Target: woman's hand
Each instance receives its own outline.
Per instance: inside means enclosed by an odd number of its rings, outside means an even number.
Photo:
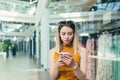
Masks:
[[[76,64],[72,56],[70,55],[63,55],[62,60],[65,64],[71,66],[72,67]]]
[[[60,55],[59,59],[56,61],[55,66],[57,68],[61,67],[62,66],[67,65],[63,62],[62,57],[63,59],[63,55]]]

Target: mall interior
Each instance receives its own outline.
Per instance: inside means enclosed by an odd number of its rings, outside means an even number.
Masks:
[[[55,37],[59,22],[65,20],[70,20],[74,21],[77,28],[78,33],[81,46],[85,47],[89,52],[88,57],[88,68],[87,77],[86,75],[87,80],[120,80],[120,0],[0,0],[0,80],[50,80],[49,69],[49,52],[55,45]]]

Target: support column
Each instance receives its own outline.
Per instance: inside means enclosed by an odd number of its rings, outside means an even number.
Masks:
[[[26,54],[26,44],[24,40],[23,41],[23,54]]]
[[[43,68],[46,70],[48,69],[48,65],[49,59],[48,54],[49,56],[49,43],[50,45],[49,41],[50,43],[49,36],[49,13],[48,9],[46,9],[43,11],[43,15],[41,21],[41,64],[43,64]]]
[[[39,27],[37,27],[36,32],[36,58],[39,59],[40,57],[39,58],[40,54],[39,49],[40,48],[39,41],[40,43],[39,39],[40,41],[39,37],[40,39],[39,34]]]
[[[34,55],[34,41],[32,36],[32,58]]]

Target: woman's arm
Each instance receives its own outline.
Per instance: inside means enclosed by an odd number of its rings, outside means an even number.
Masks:
[[[67,64],[68,65],[70,65],[73,69],[74,72],[76,76],[79,80],[85,80],[86,79],[87,67],[87,50],[84,48],[82,48],[80,54],[81,57],[80,66],[77,65],[77,63],[75,63],[74,58],[73,60],[72,56],[64,56],[63,58],[63,62]]]
[[[59,75],[59,68],[60,66],[64,66],[65,65],[62,60],[61,57],[60,55],[60,57],[55,63],[54,60],[54,55],[55,53],[52,49],[50,52],[50,74],[51,80],[57,80]]]
[[[55,67],[54,60],[54,50],[53,49],[51,50],[50,51],[49,57],[51,58],[49,58],[50,62],[50,76],[51,80],[56,80],[58,76],[59,72],[58,74],[58,69],[59,68]]]
[[[88,58],[87,54],[87,50],[84,48],[82,48],[80,54],[81,57],[80,66],[77,67],[77,69],[73,69],[73,70],[75,74],[79,80],[86,80],[87,68],[87,56]]]

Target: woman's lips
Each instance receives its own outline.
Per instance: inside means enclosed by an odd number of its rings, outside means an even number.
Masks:
[[[69,40],[65,40],[65,42],[69,42]]]

